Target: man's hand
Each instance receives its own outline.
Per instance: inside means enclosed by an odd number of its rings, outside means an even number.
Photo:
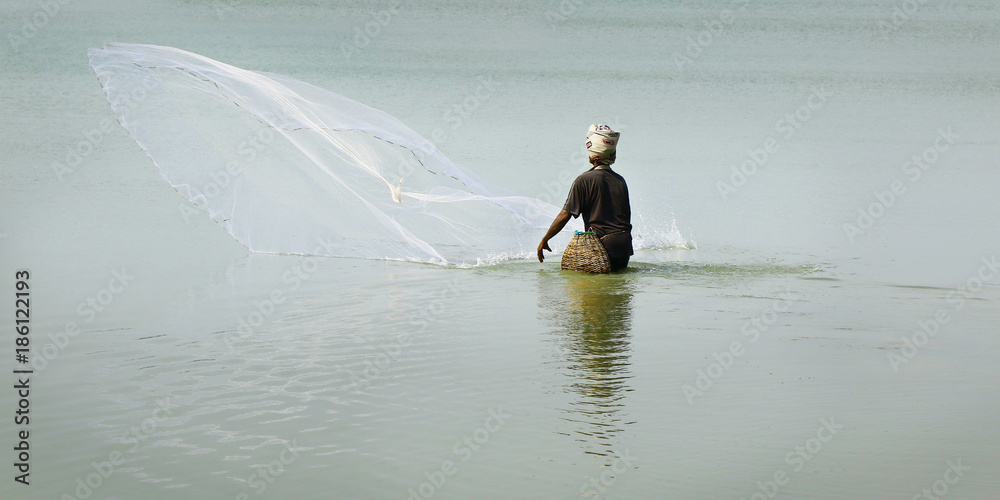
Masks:
[[[539,245],[537,250],[537,254],[539,262],[543,262],[544,260],[543,250],[547,250],[550,252],[552,251],[547,244],[547,240],[543,240]]]
[[[543,250],[553,251],[548,247],[548,241],[553,237],[560,232],[572,216],[569,212],[563,209],[557,215],[549,229],[538,246],[537,253],[539,262],[543,262],[544,260]]]

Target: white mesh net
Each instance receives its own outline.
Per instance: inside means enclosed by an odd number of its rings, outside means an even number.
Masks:
[[[203,210],[251,251],[259,252],[465,263],[474,263],[503,256],[522,257],[533,255],[535,246],[559,209],[540,200],[517,195],[478,180],[449,160],[433,145],[390,115],[339,95],[287,77],[245,70],[175,48],[129,44],[111,44],[89,51],[90,62],[119,121],[179,193]]]

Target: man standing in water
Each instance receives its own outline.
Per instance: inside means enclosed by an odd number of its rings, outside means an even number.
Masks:
[[[630,257],[633,253],[631,232],[629,199],[627,186],[623,177],[610,169],[616,158],[616,148],[620,133],[603,124],[594,124],[589,127],[586,140],[586,146],[593,168],[577,177],[572,186],[564,206],[539,244],[537,251],[539,261],[544,262],[543,250],[551,251],[547,242],[562,230],[571,217],[583,216],[584,226],[587,230],[595,232],[607,251],[612,271],[626,268]]]

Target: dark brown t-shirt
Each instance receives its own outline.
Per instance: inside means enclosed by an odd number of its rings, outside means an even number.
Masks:
[[[571,187],[565,204],[563,208],[574,217],[582,216],[586,230],[593,230],[604,244],[610,258],[625,257],[633,254],[631,235],[630,210],[628,191],[624,178],[612,170],[594,168],[578,176]]]

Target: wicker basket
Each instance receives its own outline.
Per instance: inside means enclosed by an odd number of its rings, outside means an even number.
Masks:
[[[561,262],[561,269],[583,271],[598,274],[608,273],[610,269],[610,262],[606,250],[594,232],[584,232],[576,231],[572,239],[564,251]]]

